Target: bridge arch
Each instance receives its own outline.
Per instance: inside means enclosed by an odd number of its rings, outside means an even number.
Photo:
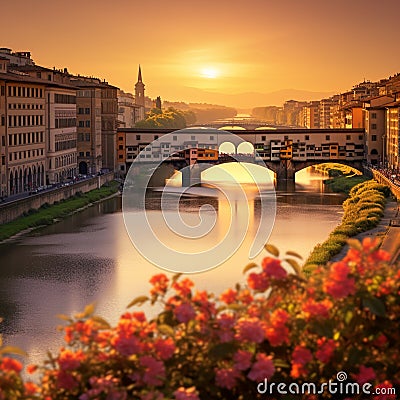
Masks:
[[[237,154],[253,155],[254,153],[254,145],[250,142],[243,142],[239,144],[237,148]]]
[[[230,142],[224,142],[219,145],[219,153],[230,154],[236,154],[236,148],[234,144]]]

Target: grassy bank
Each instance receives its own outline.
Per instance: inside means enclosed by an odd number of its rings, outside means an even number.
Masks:
[[[117,192],[120,184],[114,181],[103,185],[100,189],[96,189],[86,193],[78,193],[70,198],[50,205],[49,204],[45,204],[37,210],[33,209],[30,210],[22,216],[13,221],[2,225],[0,229],[0,241],[7,239],[18,233],[27,229],[45,225],[49,225],[53,223],[55,219],[62,219],[79,209],[88,205],[89,204],[107,197]]]
[[[390,194],[390,190],[386,186],[379,184],[373,180],[369,180],[356,184],[349,192],[349,197],[343,203],[344,214],[340,225],[335,228],[331,233],[326,241],[316,246],[305,263],[305,266],[326,264],[334,255],[339,253],[349,238],[367,230],[374,228],[379,222],[384,213],[386,199]]]
[[[349,194],[350,190],[356,185],[370,179],[361,174],[361,172],[349,166],[344,165],[335,163],[326,163],[315,166],[316,171],[327,175],[329,178],[324,181],[325,186],[331,191],[337,193],[344,193]]]

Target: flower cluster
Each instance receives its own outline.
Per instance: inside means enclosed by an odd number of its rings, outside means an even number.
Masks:
[[[93,314],[93,307],[88,306],[84,312],[72,318],[64,317],[68,323],[64,329],[66,346],[40,366],[30,368],[30,372],[39,373],[40,387],[22,381],[20,376],[21,364],[7,357],[0,358],[0,399],[26,398],[55,399],[73,398],[82,400],[101,399],[125,400],[130,398],[147,400],[252,399],[263,398],[256,386],[267,378],[269,382],[312,382],[319,384],[335,378],[338,371],[346,371],[349,382],[370,383],[374,386],[387,388],[399,384],[400,342],[400,271],[395,265],[389,265],[389,255],[379,249],[378,240],[366,239],[361,243],[353,240],[349,251],[341,261],[314,268],[310,276],[305,277],[295,260],[286,256],[285,261],[265,256],[261,266],[250,264],[245,268],[246,283],[225,290],[220,296],[204,291],[196,291],[191,280],[179,276],[169,277],[161,273],[151,278],[150,297],[141,296],[131,302],[130,307],[137,307],[147,302],[163,307],[156,317],[150,320],[140,311],[128,312],[121,316],[116,326],[112,327],[102,318]]]

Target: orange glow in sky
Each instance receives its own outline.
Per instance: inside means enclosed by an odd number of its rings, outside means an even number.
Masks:
[[[155,0],[151,2],[126,0],[69,1],[61,2],[50,0],[22,0],[17,2],[4,2],[0,7],[0,47],[8,47],[16,51],[30,51],[36,63],[47,67],[66,68],[72,73],[100,77],[126,91],[132,92],[136,81],[138,64],[141,64],[147,95],[153,98],[160,95],[163,100],[203,102],[232,105],[240,100],[243,105],[256,106],[262,98],[256,94],[287,90],[304,90],[315,92],[317,98],[347,90],[364,79],[374,81],[400,72],[400,52],[397,51],[399,0],[353,0],[322,1],[318,0],[250,0],[246,1],[216,0],[169,1]]]

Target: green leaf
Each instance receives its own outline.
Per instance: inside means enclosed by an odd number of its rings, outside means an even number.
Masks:
[[[278,248],[271,244],[268,244],[268,243],[264,245],[265,250],[276,257],[279,257],[279,253],[280,255]]]
[[[209,353],[209,357],[213,359],[219,360],[223,359],[228,358],[233,354],[236,348],[235,347],[233,343],[219,343],[210,349]]]
[[[374,297],[367,297],[362,299],[362,302],[364,307],[369,309],[373,314],[377,316],[384,317],[386,313],[385,305],[384,304],[381,300]]]
[[[291,366],[284,360],[280,359],[274,359],[273,362],[275,367],[288,368]]]
[[[157,328],[159,332],[165,335],[172,337],[174,336],[174,329],[170,326],[166,324],[160,324],[162,325],[158,325]]]
[[[350,310],[348,310],[345,315],[345,322],[347,325],[350,324],[351,321],[353,317],[353,312]]]
[[[72,322],[72,318],[71,318],[68,316],[64,314],[57,314],[56,316],[57,318],[68,322]]]
[[[93,303],[86,305],[84,309],[84,317],[89,317],[94,314],[95,308],[95,304]]]
[[[177,323],[177,321],[175,320],[173,312],[170,310],[160,313],[157,319],[159,325],[160,324],[161,325],[166,324],[170,326],[175,326]]]
[[[174,283],[179,280],[179,278],[184,274],[180,273],[176,273],[172,278],[172,283]]]
[[[243,270],[242,273],[244,274],[248,271],[256,267],[258,267],[258,265],[256,263],[252,262],[250,262],[250,264],[249,262]]]
[[[136,305],[140,306],[145,303],[145,302],[149,300],[149,297],[147,296],[138,296],[127,305],[127,309],[128,308],[132,307]]]
[[[0,354],[13,354],[23,356],[27,356],[27,353],[18,347],[12,346],[6,346],[0,349]]]
[[[302,269],[301,267],[296,260],[292,259],[289,259],[285,258],[284,261],[286,261],[293,269],[298,276],[302,276]]]
[[[101,328],[106,329],[110,329],[111,327],[111,326],[103,317],[95,315],[95,316],[92,317],[92,320],[98,324]]]
[[[287,256],[291,256],[301,259],[299,260],[303,260],[303,257],[297,253],[292,251],[287,251],[286,254]]]

